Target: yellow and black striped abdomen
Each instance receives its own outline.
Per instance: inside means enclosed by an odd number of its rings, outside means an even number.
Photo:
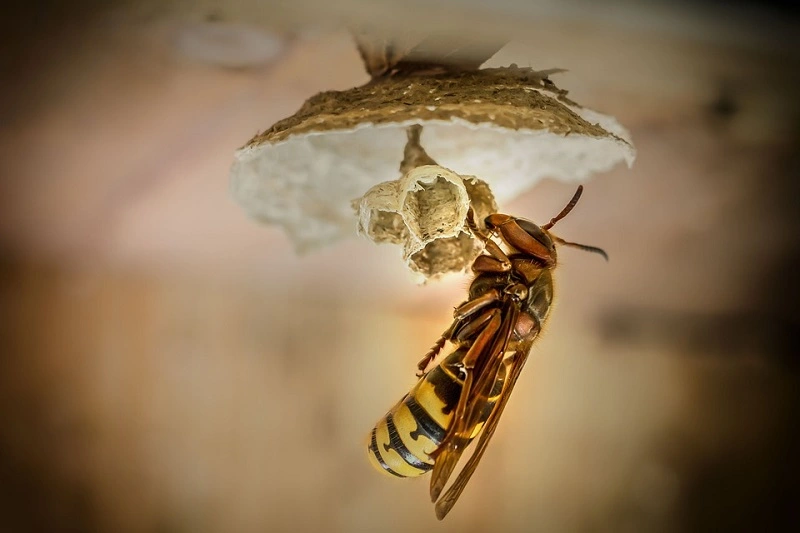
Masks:
[[[379,470],[387,474],[399,477],[416,477],[432,469],[434,463],[428,455],[440,446],[452,419],[452,414],[459,399],[463,383],[456,365],[463,357],[466,350],[462,348],[451,354],[424,376],[407,395],[380,420],[372,431],[368,446],[368,455],[371,463]],[[491,411],[495,398],[492,398],[472,436],[475,437]],[[495,397],[500,392],[503,377],[499,377]]]

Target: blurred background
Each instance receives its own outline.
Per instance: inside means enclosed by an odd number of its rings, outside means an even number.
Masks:
[[[0,30],[0,454],[0,531],[230,532],[295,531],[775,531],[798,519],[798,354],[800,234],[800,129],[798,24],[790,2],[592,2],[320,1],[192,0],[84,2],[42,2],[4,12]],[[227,193],[233,151],[320,90],[347,88],[368,81],[346,26],[370,23],[381,27],[459,31],[512,40],[489,64],[567,68],[555,81],[581,104],[615,116],[630,129],[640,155],[632,170],[618,168],[589,182],[579,208],[560,224],[560,236],[606,248],[611,262],[572,250],[561,253],[555,312],[535,348],[488,452],[458,505],[444,523],[437,523],[427,496],[427,479],[393,481],[370,470],[364,441],[373,424],[415,381],[413,367],[448,323],[451,309],[464,298],[468,277],[419,287],[412,284],[396,250],[355,239],[297,258],[284,234],[248,219]],[[501,209],[543,222],[563,207],[574,186],[548,180]]]

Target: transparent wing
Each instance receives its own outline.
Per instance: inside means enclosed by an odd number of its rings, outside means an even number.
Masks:
[[[510,368],[501,394],[481,433],[479,440],[472,455],[454,482],[436,503],[435,510],[437,518],[441,520],[447,515],[457,501],[474,472],[496,429],[502,413],[517,380],[527,359],[532,341],[520,347],[512,360],[508,364]]]
[[[436,502],[470,441],[475,429],[480,421],[481,415],[490,401],[492,390],[496,382],[518,313],[518,306],[511,305],[506,307],[500,325],[496,332],[491,332],[491,338],[486,341],[474,370],[467,373],[451,425],[440,447],[431,455],[434,461],[430,490],[432,501]]]

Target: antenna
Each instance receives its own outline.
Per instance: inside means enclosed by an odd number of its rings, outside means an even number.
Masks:
[[[588,252],[596,253],[600,255],[607,261],[609,260],[607,253],[602,249],[597,247],[576,243],[567,241],[551,234],[551,237],[559,244],[567,246],[575,247]]]
[[[575,193],[569,203],[564,207],[560,213],[553,218],[546,224],[540,227],[544,230],[548,230],[553,227],[556,223],[562,219],[571,212],[572,209],[574,208],[581,196],[583,191],[583,185],[579,185]]]

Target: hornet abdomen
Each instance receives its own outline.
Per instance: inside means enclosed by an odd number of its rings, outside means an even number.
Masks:
[[[429,455],[440,446],[451,423],[454,410],[459,399],[463,384],[459,364],[466,353],[467,348],[459,348],[432,369],[379,421],[371,432],[368,447],[368,456],[374,467],[384,473],[398,477],[417,477],[432,469],[434,464]],[[471,437],[476,436],[489,415],[502,389],[505,373],[504,367],[501,367],[492,394]]]

